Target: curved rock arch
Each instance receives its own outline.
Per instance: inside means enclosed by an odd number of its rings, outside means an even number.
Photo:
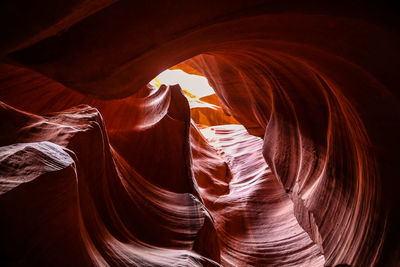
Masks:
[[[195,70],[207,77],[227,110],[253,134],[264,138],[263,155],[294,204],[294,212],[299,223],[324,255],[327,265],[346,264],[354,266],[366,266],[395,261],[394,251],[399,248],[396,230],[398,199],[392,189],[397,186],[395,161],[398,145],[395,141],[400,131],[396,125],[399,121],[398,94],[399,82],[397,78],[400,40],[396,31],[396,24],[378,17],[368,8],[358,9],[350,4],[342,9],[335,5],[310,3],[303,7],[290,1],[286,6],[261,1],[252,3],[237,2],[203,3],[213,8],[201,8],[201,4],[183,5],[169,1],[137,4],[128,1],[106,2],[101,7],[78,1],[65,13],[57,15],[55,20],[34,23],[39,30],[29,32],[22,24],[7,40],[2,51],[4,62],[22,67],[2,64],[1,100],[15,107],[39,114],[56,111],[83,103],[96,107],[103,116],[108,130],[129,129],[150,117],[151,110],[138,115],[128,110],[143,110],[136,107],[138,97],[148,81],[164,69],[178,64],[182,69]],[[168,105],[161,101],[165,107],[156,111],[165,114]],[[125,120],[132,116],[137,116],[131,124]],[[48,101],[28,102],[42,97]],[[168,7],[161,10],[156,4]],[[115,114],[120,114],[120,120],[115,119]]]

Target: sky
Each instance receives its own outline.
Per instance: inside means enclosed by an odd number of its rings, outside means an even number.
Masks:
[[[215,93],[213,89],[209,84],[207,78],[202,76],[189,74],[181,70],[177,69],[171,70],[167,69],[161,73],[149,83],[152,85],[158,87],[162,84],[169,85],[180,84],[181,88],[189,92],[197,98],[201,98],[205,96],[211,95]]]

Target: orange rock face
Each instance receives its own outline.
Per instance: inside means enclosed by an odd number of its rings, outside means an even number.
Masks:
[[[388,2],[362,5],[355,1],[329,3],[314,1],[300,4],[296,1],[206,1],[189,3],[182,1],[155,1],[139,3],[135,1],[61,1],[31,4],[22,1],[0,3],[0,52],[0,266],[11,266],[383,266],[397,266],[400,261],[398,170],[400,107],[399,98],[400,40],[398,15]],[[174,66],[191,73],[204,75],[218,94],[188,102],[179,86],[153,87],[147,83],[163,70]]]

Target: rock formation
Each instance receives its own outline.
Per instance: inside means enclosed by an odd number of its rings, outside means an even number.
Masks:
[[[0,266],[289,266],[398,266],[400,259],[398,169],[400,107],[399,98],[400,40],[398,15],[390,2],[365,4],[358,1],[340,1],[333,3],[321,1],[180,1],[72,1],[32,2],[17,0],[0,3],[0,56]],[[154,87],[147,83],[163,70],[172,67],[207,77],[216,94],[189,103],[178,85]]]

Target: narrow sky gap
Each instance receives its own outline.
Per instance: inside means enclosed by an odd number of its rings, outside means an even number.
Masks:
[[[187,97],[196,98],[200,99],[200,98],[214,94],[215,92],[208,82],[207,78],[202,76],[190,74],[187,73],[182,70],[178,69],[171,70],[167,69],[161,73],[149,83],[152,85],[158,87],[163,84],[168,85],[172,85],[179,84]]]

